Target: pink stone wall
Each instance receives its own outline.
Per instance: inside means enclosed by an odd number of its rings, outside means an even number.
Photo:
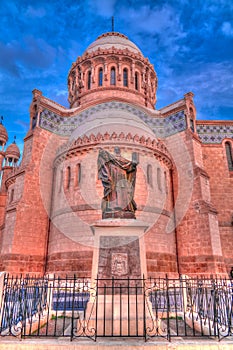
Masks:
[[[12,273],[35,273],[40,274],[44,273],[47,250],[48,226],[49,222],[47,213],[45,207],[49,203],[51,196],[52,170],[52,166],[55,153],[55,147],[50,147],[50,152],[46,156],[48,160],[46,174],[43,174],[47,180],[48,186],[44,189],[48,199],[48,203],[42,200],[41,194],[40,183],[41,179],[40,170],[41,161],[43,157],[46,143],[48,142],[50,135],[47,131],[40,129],[35,129],[33,134],[32,143],[29,147],[25,149],[25,154],[26,160],[22,162],[26,167],[24,176],[16,174],[14,200],[12,203],[7,202],[9,210],[15,210],[6,214],[5,228],[3,235],[3,268]],[[58,143],[54,141],[54,145]]]
[[[208,173],[210,177],[210,187],[212,202],[216,208],[218,213],[217,218],[218,216],[220,234],[222,250],[224,259],[226,264],[228,274],[233,264],[232,252],[233,250],[233,226],[232,221],[233,215],[233,172],[229,171],[226,156],[224,143],[221,145],[205,145],[203,148],[203,156],[204,160],[205,168]]]
[[[179,154],[174,160],[176,167],[174,174],[174,194],[176,209],[176,221],[177,225],[176,230],[179,273],[208,275],[212,273],[221,274],[226,273],[224,261],[222,255],[220,236],[215,205],[209,185],[209,170],[203,167],[203,162],[202,149],[199,142],[194,135],[193,138],[191,132],[187,131],[177,136],[174,136],[167,140],[170,152],[174,146]]]

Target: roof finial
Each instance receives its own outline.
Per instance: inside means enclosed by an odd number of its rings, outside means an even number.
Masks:
[[[0,124],[4,123],[3,122],[3,118],[4,119],[2,115],[0,118],[1,119]]]
[[[14,135],[14,139],[13,143],[16,144],[16,135]]]
[[[114,16],[112,16],[112,32],[114,32]]]

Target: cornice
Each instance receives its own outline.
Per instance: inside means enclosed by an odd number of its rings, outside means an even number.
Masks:
[[[109,49],[102,49],[98,48],[98,49],[89,53],[90,52],[86,52],[81,56],[79,56],[75,62],[73,62],[72,66],[70,70],[70,71],[74,69],[78,65],[83,63],[84,61],[94,59],[92,58],[98,57],[102,55],[103,56],[114,55],[128,57],[138,61],[142,62],[153,70],[154,70],[154,66],[149,62],[148,58],[145,58],[142,54],[138,53],[135,53],[126,48],[127,49],[118,49],[113,46]]]
[[[225,125],[229,126],[233,126],[233,120],[196,120],[196,124],[199,125],[212,125],[221,126]]]

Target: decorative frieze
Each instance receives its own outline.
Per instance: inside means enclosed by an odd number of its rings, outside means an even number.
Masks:
[[[79,126],[85,122],[89,117],[95,113],[102,111],[114,109],[120,111],[127,111],[137,116],[147,124],[151,129],[154,133],[156,138],[162,138],[181,132],[187,128],[186,119],[185,115],[184,110],[170,115],[165,118],[155,118],[150,116],[144,112],[131,105],[121,102],[113,101],[100,104],[90,108],[74,116],[70,117],[62,117],[47,109],[43,110],[40,117],[40,127],[52,132],[58,134],[62,136],[70,136],[73,131]]]
[[[197,124],[197,132],[200,139],[204,144],[221,144],[224,139],[227,138],[232,138],[233,140],[233,122],[232,125],[228,125],[223,123],[222,125],[208,124]]]

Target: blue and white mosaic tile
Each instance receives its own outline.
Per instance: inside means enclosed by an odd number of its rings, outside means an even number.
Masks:
[[[203,143],[208,144],[220,144],[226,138],[232,138],[233,140],[233,125],[212,125],[208,124],[208,125],[203,124],[199,124],[198,126],[197,124],[197,132],[200,139]]]
[[[95,113],[101,111],[112,109],[122,111],[127,111],[137,116],[149,126],[153,131],[158,138],[169,136],[185,130],[187,126],[184,111],[179,112],[171,115],[165,118],[153,118],[148,115],[142,111],[132,106],[121,102],[113,101],[94,106],[75,116],[71,117],[62,117],[46,109],[43,110],[40,116],[40,126],[45,129],[54,133],[64,136],[70,136],[73,131],[80,125],[89,117]]]

